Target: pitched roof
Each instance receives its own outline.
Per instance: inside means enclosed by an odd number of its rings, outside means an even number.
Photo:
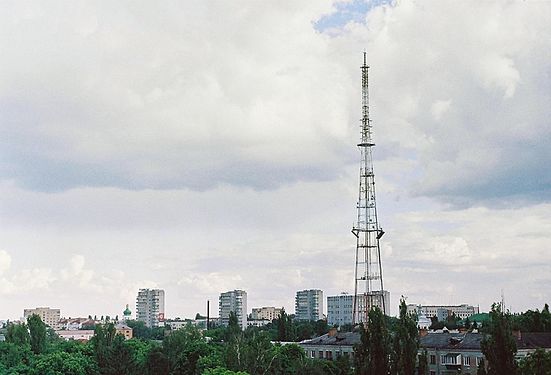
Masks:
[[[357,332],[340,332],[335,335],[331,336],[327,334],[308,340],[305,340],[299,343],[301,344],[308,345],[323,345],[352,346],[360,342],[360,334]]]
[[[445,332],[441,333],[430,333],[425,336],[420,337],[420,347],[425,348],[447,349],[464,350],[480,350],[480,344],[484,336],[483,334],[477,333],[454,333]]]
[[[551,332],[523,332],[521,333],[517,333],[516,336],[517,349],[530,349],[543,348],[547,349],[551,348]]]

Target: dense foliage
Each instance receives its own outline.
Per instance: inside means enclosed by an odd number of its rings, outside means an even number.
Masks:
[[[110,323],[95,325],[95,336],[87,343],[62,340],[36,316],[30,317],[27,324],[9,324],[4,330],[6,341],[0,343],[0,375],[236,375],[287,375],[296,374],[315,375],[388,374],[397,375],[428,374],[426,351],[418,356],[419,345],[415,318],[407,313],[405,301],[401,299],[399,318],[386,317],[377,307],[370,311],[366,325],[357,327],[361,341],[356,346],[353,364],[347,356],[340,356],[336,361],[309,358],[301,347],[294,342],[327,333],[329,328],[325,321],[311,322],[297,322],[283,311],[280,317],[264,327],[240,330],[236,315],[230,315],[229,327],[219,327],[203,332],[190,325],[180,330],[150,329],[140,322],[130,321],[128,325],[132,326],[137,337],[127,340],[116,332],[114,325]],[[490,313],[490,322],[484,327],[488,334],[481,347],[487,360],[480,365],[477,374],[551,375],[551,353],[538,350],[519,361],[515,360],[516,349],[512,329],[520,326],[527,330],[550,330],[549,309],[547,304],[542,311],[530,311],[514,316],[502,311],[500,304],[494,304]]]
[[[491,310],[490,315],[491,319],[489,329],[489,335],[485,337],[481,344],[481,348],[484,355],[488,361],[488,375],[516,374],[517,368],[515,360],[515,354],[517,350],[515,341],[512,334],[512,324],[510,314],[503,312],[500,304],[494,303]]]

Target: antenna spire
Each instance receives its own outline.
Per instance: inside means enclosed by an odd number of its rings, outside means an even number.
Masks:
[[[360,167],[359,197],[357,205],[357,221],[353,227],[352,232],[356,238],[356,244],[355,287],[353,301],[353,311],[352,324],[367,322],[368,314],[372,307],[379,307],[385,314],[389,315],[389,293],[383,289],[383,280],[379,241],[384,233],[378,222],[375,195],[375,186],[372,153],[372,149],[375,145],[372,140],[371,123],[369,109],[368,80],[368,67],[366,59],[366,52],[364,51],[364,63],[361,68],[362,74],[362,107],[361,130],[361,140],[358,145],[361,154]]]

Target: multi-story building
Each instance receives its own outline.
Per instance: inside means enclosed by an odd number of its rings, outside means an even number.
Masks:
[[[247,326],[247,293],[242,290],[235,290],[226,292],[220,294],[219,301],[219,315],[222,326],[227,326],[229,323],[230,312],[233,312],[237,317],[239,326],[243,330],[245,330]]]
[[[335,325],[341,326],[347,324],[352,324],[353,312],[354,296],[346,293],[339,294],[341,295],[327,297],[327,321],[330,326]],[[358,294],[356,303],[357,303],[359,307],[358,322],[363,322],[365,319],[366,313],[365,315],[366,308],[369,309],[376,306],[383,310],[386,315],[390,315],[390,293],[386,291],[381,292],[377,292],[370,295]],[[383,298],[384,300],[384,310],[383,307]]]
[[[158,289],[140,289],[136,299],[136,319],[139,321],[143,321],[147,327],[151,328],[163,325],[165,313],[165,295],[164,290]]]
[[[422,305],[408,304],[407,309],[408,313],[414,313],[418,315],[423,315],[428,318],[435,317],[440,321],[445,321],[449,317],[453,315],[461,319],[465,319],[479,313],[479,307],[465,304],[457,305]]]
[[[26,320],[32,315],[38,315],[44,323],[54,330],[59,330],[60,313],[60,309],[52,309],[48,307],[38,307],[33,309],[24,309],[24,317]]]
[[[267,320],[271,321],[279,318],[282,310],[282,308],[270,307],[263,307],[259,308],[252,308],[251,318],[254,320]]]
[[[323,291],[316,289],[297,291],[295,301],[295,319],[303,321],[315,321],[323,319]]]

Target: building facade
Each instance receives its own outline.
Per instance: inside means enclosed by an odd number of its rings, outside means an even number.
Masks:
[[[275,319],[279,319],[282,309],[283,308],[269,307],[262,307],[260,308],[252,308],[251,318],[254,320],[269,320],[270,322]]]
[[[484,337],[481,333],[458,333],[444,332],[442,333],[429,333],[420,337],[419,356],[426,350],[429,374],[434,375],[469,374],[473,375],[477,373],[478,365],[484,357],[481,351],[481,342]]]
[[[143,321],[147,327],[151,328],[161,326],[164,324],[165,308],[165,295],[164,290],[158,289],[140,289],[136,299],[136,319],[139,321]]]
[[[303,321],[315,321],[323,319],[323,291],[316,289],[297,291],[295,301],[295,319]]]
[[[346,293],[339,294],[341,295],[327,297],[327,321],[330,326],[336,325],[341,326],[348,324],[352,324],[353,318],[353,302],[354,296]],[[358,322],[363,322],[368,314],[365,314],[367,308],[368,310],[375,306],[381,309],[386,315],[390,315],[390,293],[387,291],[373,293],[369,298],[364,294],[357,295],[358,313]]]
[[[235,290],[226,292],[220,294],[219,301],[219,315],[222,326],[227,326],[229,323],[230,312],[233,312],[237,317],[239,326],[243,330],[245,330],[247,326],[247,293],[242,290]]]
[[[343,356],[348,358],[352,362],[354,355],[354,345],[359,344],[360,342],[360,334],[357,332],[337,332],[337,330],[333,328],[327,334],[308,340],[304,340],[298,344],[305,352],[307,357],[330,360],[336,360]]]
[[[453,315],[461,319],[465,319],[479,313],[479,307],[465,304],[457,305],[422,305],[408,304],[407,309],[408,313],[414,313],[418,315],[423,315],[428,318],[435,317],[440,321],[444,321]]]
[[[119,323],[115,325],[116,334],[120,334],[120,335],[124,336],[125,339],[128,340],[133,338],[133,329],[125,324],[123,323]]]
[[[58,330],[54,332],[60,337],[66,340],[74,340],[81,341],[85,342],[88,341],[94,336],[95,332],[94,330]]]
[[[59,330],[60,327],[59,323],[60,319],[60,309],[52,309],[48,307],[39,307],[32,309],[24,309],[24,317],[26,321],[31,315],[38,315],[44,323],[54,330]]]

